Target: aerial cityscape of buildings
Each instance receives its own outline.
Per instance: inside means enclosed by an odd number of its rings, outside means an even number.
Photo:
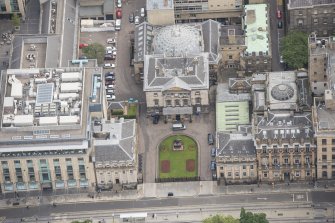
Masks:
[[[0,49],[8,60],[2,63],[0,81],[0,194],[8,196],[22,192],[53,191],[64,195],[70,191],[90,192],[134,190],[142,194],[145,184],[162,184],[166,182],[211,181],[215,186],[268,184],[326,182],[335,178],[335,0],[279,0],[274,4],[264,0],[147,0],[142,2],[130,0],[39,0],[0,0],[0,18],[8,18],[14,14],[21,17],[21,29],[3,34]],[[303,31],[307,37],[308,66],[292,70],[283,59],[281,41],[291,31]],[[185,160],[162,154],[170,149],[167,143],[171,143],[171,151],[187,151],[184,170],[176,169],[174,159],[181,163]],[[38,11],[26,8],[34,3]],[[30,21],[33,12],[38,18]],[[195,150],[195,158],[190,155]],[[186,167],[186,175],[181,175]]]

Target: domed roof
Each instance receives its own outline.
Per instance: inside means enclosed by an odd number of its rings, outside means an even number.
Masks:
[[[286,84],[279,84],[277,85],[276,85],[272,88],[271,93],[272,97],[277,100],[281,101],[285,101],[292,98],[294,95],[294,89],[290,86]]]
[[[198,29],[192,26],[179,24],[179,25],[166,26],[160,29],[155,37],[154,44],[154,50],[156,54],[166,54],[169,56],[180,56],[185,53],[198,53],[202,51],[202,47],[203,45],[202,40],[202,36]]]

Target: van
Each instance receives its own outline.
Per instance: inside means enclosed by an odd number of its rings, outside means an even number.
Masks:
[[[115,23],[115,30],[120,30],[121,28],[121,19],[117,19]]]
[[[214,138],[213,134],[209,133],[208,136],[208,145],[213,145],[214,143]]]
[[[186,126],[184,124],[180,123],[175,123],[174,125],[173,123],[172,129],[173,131],[184,130],[186,129]]]
[[[142,7],[140,12],[142,13],[140,13],[141,17],[144,17],[145,15],[145,9],[143,8]]]

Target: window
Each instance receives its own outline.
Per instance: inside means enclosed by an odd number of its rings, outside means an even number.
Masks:
[[[327,152],[327,148],[322,148],[322,152]]]
[[[306,176],[310,176],[310,171],[306,171]]]
[[[299,145],[295,145],[295,151],[296,153],[299,152]]]
[[[239,172],[235,172],[235,176],[238,177],[239,177]]]
[[[313,12],[313,14],[318,14],[318,11],[315,9]]]
[[[197,104],[201,104],[201,99],[202,98],[198,97],[196,98],[195,99],[195,103]]]
[[[305,162],[308,164],[310,164],[310,157],[305,157]]]
[[[290,163],[288,161],[288,158],[284,158],[284,163],[286,164]]]
[[[133,170],[129,170],[130,174],[133,174]]]
[[[322,145],[326,145],[327,143],[327,139],[322,139]]]
[[[180,101],[181,100],[177,99],[175,101],[175,106],[180,106]]]
[[[302,11],[298,11],[299,15],[303,15],[303,12]]]
[[[326,18],[325,16],[323,19],[323,24],[327,24],[328,20],[327,16]]]
[[[316,24],[318,23],[318,19],[316,18],[315,17],[313,21],[315,25]]]
[[[296,171],[295,174],[296,177],[300,177],[300,172],[298,171]]]
[[[268,177],[268,173],[266,172],[264,172],[263,175],[264,178],[267,178]]]
[[[335,145],[335,139],[333,137],[332,141],[332,145]]]
[[[322,177],[325,178],[327,177],[327,171],[322,171]]]
[[[335,147],[332,147],[332,151],[334,154],[335,150]]]
[[[288,145],[284,145],[284,152],[287,153],[289,152]]]
[[[246,177],[246,172],[243,172],[243,177]]]
[[[170,100],[166,100],[166,106],[171,106],[172,101]]]
[[[327,165],[322,165],[322,169],[327,169]]]
[[[195,94],[196,95],[200,95],[200,91],[196,91]]]
[[[157,106],[159,105],[159,100],[158,99],[154,99],[154,105]]]
[[[254,168],[254,166],[252,165],[250,165],[250,169],[253,170]]]
[[[326,160],[327,159],[327,155],[322,155],[322,160]]]
[[[41,165],[46,165],[46,159],[41,159],[40,162]]]
[[[273,164],[277,165],[278,163],[278,162],[277,158],[274,158],[273,160]]]
[[[65,158],[66,162],[71,162],[71,158],[66,158],[66,160]]]
[[[232,173],[230,172],[228,172],[228,177],[231,177]]]
[[[335,23],[335,17],[333,17],[333,23]]]
[[[188,99],[183,99],[183,106],[188,106],[189,104],[188,103]]]
[[[298,26],[303,26],[303,20],[302,19],[298,19]]]
[[[228,59],[231,60],[233,59],[233,56],[232,55],[228,55]]]
[[[158,97],[158,93],[154,93],[154,97]]]
[[[263,153],[267,153],[267,147],[266,146],[262,146],[262,151]]]
[[[300,164],[300,159],[299,158],[295,158],[295,164]]]
[[[246,165],[243,165],[242,169],[243,167],[244,171],[246,169]]]
[[[335,155],[332,155],[332,160],[335,160]]]
[[[224,169],[222,165],[220,168],[220,170],[223,170]]]

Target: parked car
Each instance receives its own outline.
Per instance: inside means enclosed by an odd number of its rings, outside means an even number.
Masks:
[[[104,58],[104,60],[113,60],[114,59],[113,55],[109,54],[106,54]]]
[[[84,59],[88,59],[87,56],[83,55],[78,58],[82,60]]]
[[[108,76],[104,78],[106,79],[104,80],[109,80],[114,81],[115,80],[115,76]]]
[[[106,89],[106,93],[109,94],[114,95],[115,91],[114,89]]]
[[[117,19],[121,19],[122,17],[122,10],[121,9],[117,9],[116,12],[116,17]]]
[[[106,49],[106,51],[115,51],[117,48],[114,46],[107,46]]]
[[[283,56],[280,56],[280,63],[283,64],[284,63]]]
[[[129,16],[129,22],[132,23],[134,22],[134,14],[132,12]]]
[[[214,143],[214,137],[212,133],[209,133],[208,136],[208,145],[213,145]]]
[[[138,25],[140,22],[140,17],[139,16],[135,16],[135,25]]]
[[[115,44],[116,43],[116,39],[114,38],[110,38],[108,39],[107,40],[107,44]]]
[[[85,43],[80,43],[79,46],[80,49],[84,48],[89,46],[89,44]]]
[[[105,72],[105,77],[110,76],[115,76],[115,73],[111,71],[106,73]]]
[[[157,114],[153,116],[153,124],[158,124],[160,116]]]
[[[120,8],[122,7],[122,0],[117,0],[117,7]]]
[[[105,63],[104,66],[104,68],[115,68],[115,64],[109,63]]]
[[[214,148],[211,148],[211,157],[215,157],[216,155],[216,148],[212,147]]]
[[[278,23],[278,28],[281,29],[283,28],[283,23],[284,22],[280,21]]]
[[[115,85],[115,80],[105,80],[105,86],[110,85]]]
[[[115,98],[115,95],[111,95],[107,94],[106,97],[108,101],[113,100],[115,100],[116,96]]]
[[[210,168],[212,170],[216,170],[216,165],[215,161],[211,161]]]
[[[277,14],[277,19],[281,19],[282,17],[282,12],[279,10],[277,10],[276,16]]]
[[[141,17],[145,17],[145,9],[143,8],[142,7],[140,11],[141,13],[140,12]]]
[[[114,85],[107,85],[107,89],[114,89]]]

